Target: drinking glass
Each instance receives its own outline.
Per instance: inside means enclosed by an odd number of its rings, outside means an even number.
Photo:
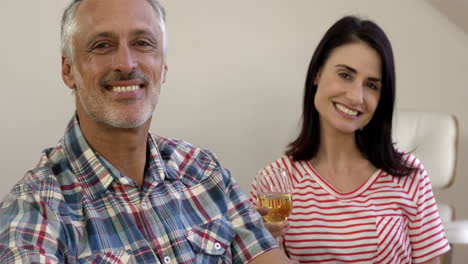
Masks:
[[[263,216],[264,222],[277,223],[287,220],[292,210],[292,184],[284,168],[265,168],[257,173],[256,180],[256,190],[258,206],[260,207],[269,209],[268,214]],[[276,239],[278,243],[288,256],[287,252],[284,247],[283,237],[277,237]],[[296,264],[300,262],[290,259],[290,264]]]
[[[284,168],[266,168],[259,172],[256,177],[256,188],[257,200],[259,207],[268,208],[269,210],[268,214],[263,217],[264,221],[272,223],[278,223],[288,219],[292,209],[292,186],[288,176]]]

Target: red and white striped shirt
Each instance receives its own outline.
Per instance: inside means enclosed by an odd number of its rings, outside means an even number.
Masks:
[[[421,162],[413,154],[403,156],[408,165],[417,168],[411,175],[404,177],[395,177],[381,170],[376,171],[361,188],[348,193],[339,192],[324,180],[307,161],[294,161],[285,155],[267,167],[284,167],[292,181],[293,189],[293,208],[289,220],[291,227],[284,237],[286,250],[292,259],[305,263],[420,263],[430,260],[447,252],[450,248],[440,219],[429,178]],[[252,187],[252,200],[256,205],[255,182]]]

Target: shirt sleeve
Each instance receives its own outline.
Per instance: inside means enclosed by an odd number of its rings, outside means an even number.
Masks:
[[[264,226],[261,216],[254,210],[252,204],[247,197],[241,190],[239,186],[231,175],[227,169],[222,168],[223,179],[226,184],[226,192],[228,199],[228,204],[229,216],[232,223],[233,227],[237,234],[231,246],[233,259],[233,263],[245,264],[257,256],[271,249],[279,247],[276,241]]]
[[[63,259],[60,256],[60,248],[57,237],[59,237],[58,228],[60,226],[55,215],[49,206],[32,190],[19,190],[26,188],[17,185],[3,201],[0,205],[0,263],[63,263]]]
[[[451,249],[446,238],[445,233],[439,214],[434,196],[429,178],[424,168],[421,164],[413,175],[413,183],[416,189],[414,199],[417,209],[417,214],[410,219],[409,226],[409,235],[411,243],[413,263],[420,263],[428,261],[445,253]]]
[[[255,178],[252,182],[251,187],[249,193],[250,197],[249,198],[250,202],[255,206],[258,206],[257,197],[256,187],[256,183]]]

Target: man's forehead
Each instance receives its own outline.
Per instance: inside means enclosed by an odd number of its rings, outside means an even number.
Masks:
[[[158,21],[161,20],[158,10],[155,10],[148,0],[87,0],[82,2],[76,11],[76,20],[93,20],[94,23],[111,21],[121,19],[131,19],[154,20]]]
[[[131,34],[146,32],[153,32],[153,34],[161,33],[164,29],[163,23],[158,14],[146,0],[87,0],[77,9],[76,17],[77,29],[93,35],[97,32],[114,32],[125,31],[133,33]]]

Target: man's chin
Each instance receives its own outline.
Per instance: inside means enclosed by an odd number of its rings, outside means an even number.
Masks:
[[[143,127],[148,122],[152,115],[145,114],[143,115],[131,116],[127,116],[123,115],[99,116],[94,116],[93,118],[96,122],[107,125],[107,126],[115,128],[128,129],[133,129]]]
[[[148,118],[144,119],[140,119],[126,120],[118,119],[120,120],[107,120],[106,124],[110,126],[115,128],[130,129],[138,128],[144,126],[148,120]]]

